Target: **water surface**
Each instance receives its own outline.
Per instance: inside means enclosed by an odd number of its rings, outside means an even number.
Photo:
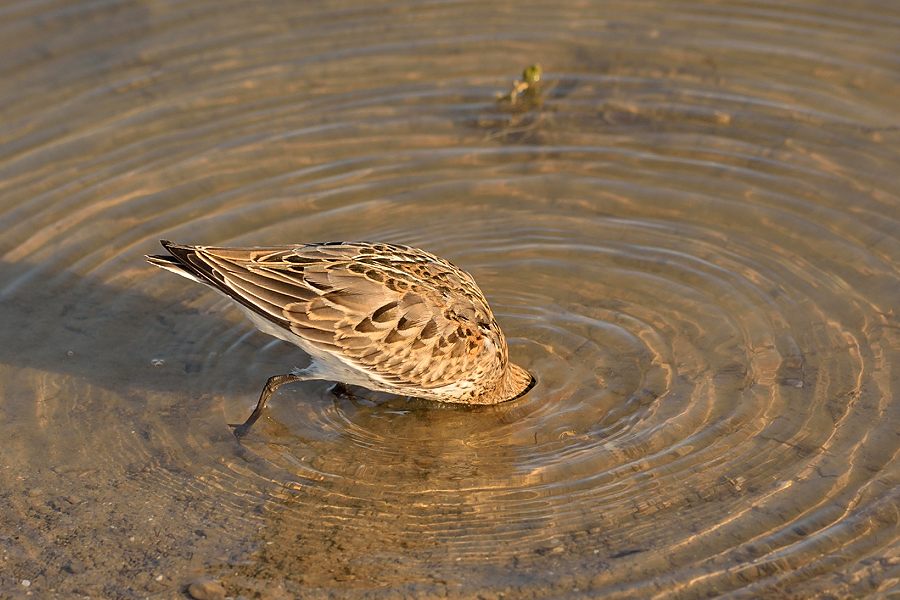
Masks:
[[[900,587],[898,337],[900,247],[898,9],[893,2],[725,2],[482,3],[478,2],[317,3],[20,2],[0,8],[0,440],[0,596],[170,597],[200,574],[215,578],[235,597],[710,597],[887,597]],[[332,240],[377,240],[421,246],[471,271],[486,293],[510,341],[512,358],[536,374],[540,385],[515,403],[470,409],[370,393],[335,398],[325,381],[283,387],[249,437],[238,443],[226,425],[246,418],[266,377],[306,363],[301,351],[260,334],[222,296],[145,264],[160,239],[222,245],[261,245]],[[537,60],[545,66],[541,103],[497,104],[523,67]]]

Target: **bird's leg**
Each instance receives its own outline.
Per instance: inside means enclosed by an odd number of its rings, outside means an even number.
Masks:
[[[255,408],[246,421],[242,424],[235,426],[234,433],[236,437],[240,438],[247,434],[250,428],[259,418],[269,399],[282,384],[304,380],[304,376],[296,374],[285,374],[270,377],[267,381],[261,392],[259,399]]]

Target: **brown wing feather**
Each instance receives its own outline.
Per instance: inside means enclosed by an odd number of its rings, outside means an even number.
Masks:
[[[245,249],[208,247],[166,246],[173,255],[203,276],[206,281],[280,326],[286,327],[312,345],[341,355],[344,360],[394,385],[436,388],[454,383],[470,372],[484,346],[484,337],[478,325],[493,322],[493,316],[472,278],[443,259],[401,246],[354,244],[316,244],[301,246]]]

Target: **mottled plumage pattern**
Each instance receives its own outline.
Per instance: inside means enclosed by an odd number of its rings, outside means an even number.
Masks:
[[[370,389],[448,402],[491,404],[519,397],[534,385],[530,373],[508,361],[507,343],[485,299],[472,277],[447,261],[419,249],[392,244],[334,242],[262,248],[226,248],[180,245],[163,241],[171,256],[148,256],[151,263],[215,287],[242,305],[260,329],[296,344],[312,355],[312,365],[292,376],[295,380],[318,378],[363,386]]]

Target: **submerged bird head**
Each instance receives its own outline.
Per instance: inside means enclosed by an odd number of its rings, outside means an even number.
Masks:
[[[494,373],[499,373],[495,380],[495,385],[486,389],[480,399],[474,402],[492,404],[516,399],[524,395],[534,387],[536,380],[526,369],[510,362],[508,358],[508,346],[504,335],[490,311],[485,301],[483,306],[490,318],[489,322],[478,323],[482,336],[480,340],[481,351],[487,363],[491,363],[495,369]]]
[[[524,368],[512,363],[508,363],[503,376],[500,381],[498,388],[497,395],[502,398],[500,401],[514,400],[522,396],[532,389],[536,383],[535,377]]]

